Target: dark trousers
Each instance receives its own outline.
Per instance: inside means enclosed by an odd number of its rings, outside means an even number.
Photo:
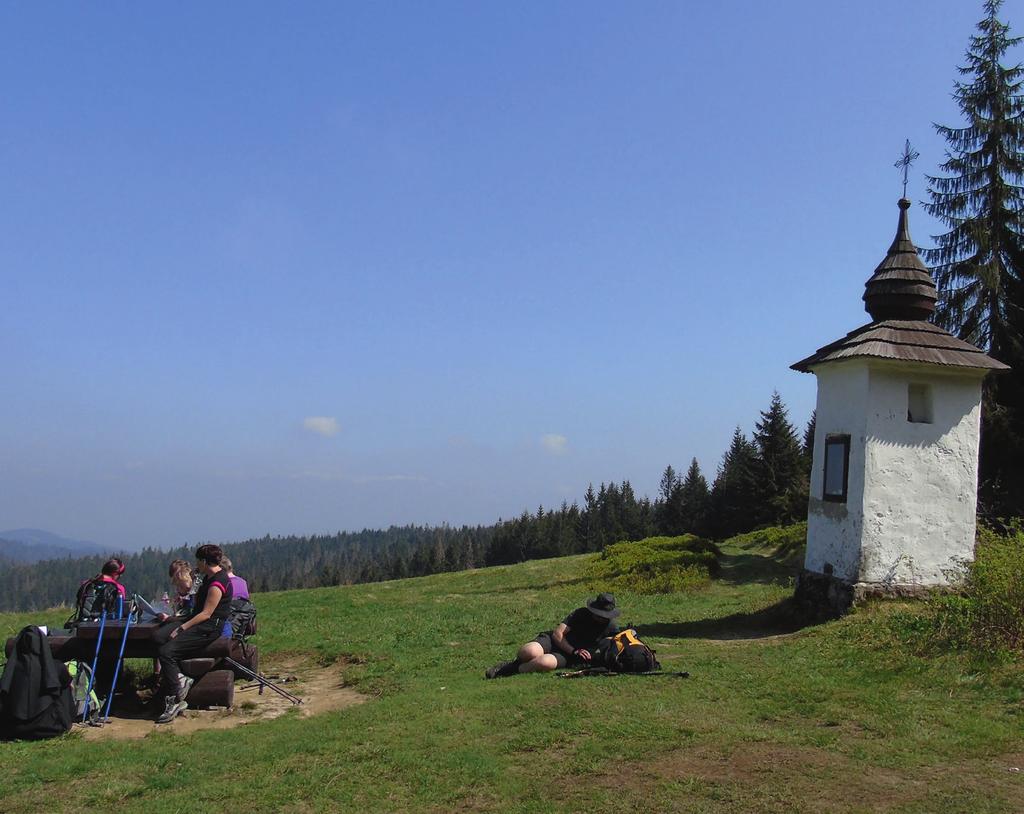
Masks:
[[[160,665],[161,689],[162,695],[177,695],[179,690],[180,661],[200,653],[212,642],[220,637],[222,625],[206,622],[180,633],[170,639],[171,632],[180,626],[181,622],[173,621],[167,623],[154,632],[153,638],[159,645],[158,658]]]

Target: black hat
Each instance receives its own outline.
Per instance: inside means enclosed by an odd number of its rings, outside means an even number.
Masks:
[[[620,615],[620,611],[615,607],[615,597],[610,593],[601,593],[593,600],[587,603],[588,610],[594,615],[610,619],[616,618]]]

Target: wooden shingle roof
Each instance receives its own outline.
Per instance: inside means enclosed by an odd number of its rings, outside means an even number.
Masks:
[[[900,361],[921,362],[950,366],[999,370],[1009,370],[1008,366],[990,357],[983,351],[971,344],[956,338],[938,326],[922,320],[886,320],[865,325],[851,332],[841,339],[821,348],[814,354],[792,365],[792,369],[802,372],[809,372],[811,367],[822,363],[857,357],[870,357]]]
[[[896,235],[885,257],[865,285],[864,305],[874,321],[851,332],[841,339],[821,348],[814,354],[792,365],[792,369],[806,373],[819,364],[857,357],[865,357],[989,370],[1009,370],[1008,366],[990,357],[982,350],[927,321],[933,313],[936,300],[936,288],[929,271],[921,260],[909,234],[907,211],[912,203],[903,197],[898,203],[900,212]]]
[[[875,321],[898,319],[903,320],[928,320],[934,312],[937,297],[935,284],[929,271],[920,258],[916,247],[910,237],[907,211],[912,204],[907,198],[901,198],[898,203],[900,211],[896,235],[884,258],[866,284],[863,297],[865,308]]]

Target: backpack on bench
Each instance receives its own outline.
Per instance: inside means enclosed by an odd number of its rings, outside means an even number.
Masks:
[[[79,622],[99,619],[105,610],[109,618],[119,618],[123,604],[117,584],[104,580],[100,576],[82,582],[76,596],[75,612],[64,625],[69,629],[74,629]]]
[[[255,635],[256,629],[256,608],[249,598],[233,598],[230,603],[230,608],[228,619],[232,632],[231,638],[244,642],[250,635]]]

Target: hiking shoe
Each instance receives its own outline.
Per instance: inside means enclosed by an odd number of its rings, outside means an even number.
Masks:
[[[164,712],[156,719],[156,724],[164,724],[172,721],[182,712],[187,708],[187,704],[183,701],[178,700],[177,696],[166,696]]]
[[[499,663],[490,668],[485,671],[485,678],[492,679],[511,676],[518,673],[519,662],[516,660],[512,660]]]

